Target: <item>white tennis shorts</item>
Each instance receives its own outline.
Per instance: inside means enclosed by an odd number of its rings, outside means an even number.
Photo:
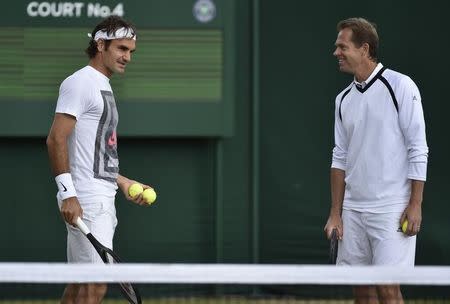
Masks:
[[[81,208],[83,209],[83,222],[87,225],[91,232],[98,241],[108,248],[113,249],[113,237],[117,224],[116,211],[114,202],[114,198],[102,197],[100,197],[94,200],[86,200],[80,201]],[[103,263],[103,262],[99,255],[88,239],[84,236],[80,230],[66,223],[68,233],[67,236],[67,259],[69,263]],[[62,201],[58,201],[60,207]]]
[[[415,258],[416,236],[407,236],[399,229],[402,212],[382,213],[372,213],[360,212],[349,210],[343,210],[342,216],[343,224],[343,238],[338,244],[338,250],[337,265],[385,265],[414,266]]]

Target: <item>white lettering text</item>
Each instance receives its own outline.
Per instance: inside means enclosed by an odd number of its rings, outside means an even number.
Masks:
[[[26,10],[28,17],[82,17],[84,13],[88,17],[96,18],[100,17],[105,18],[112,14],[120,16],[124,16],[124,10],[122,2],[110,7],[97,2],[95,3],[71,2],[41,2],[33,1],[28,3]],[[86,5],[86,11],[82,11]]]

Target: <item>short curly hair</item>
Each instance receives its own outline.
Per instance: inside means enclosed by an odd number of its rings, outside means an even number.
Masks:
[[[89,58],[94,58],[98,52],[97,43],[94,39],[95,34],[100,30],[103,30],[110,34],[114,33],[118,29],[123,27],[131,30],[134,35],[136,35],[136,30],[134,25],[118,16],[114,15],[111,15],[98,24],[93,30],[91,34],[91,38],[88,46],[85,51]],[[110,40],[105,40],[105,49],[107,50],[111,42]]]

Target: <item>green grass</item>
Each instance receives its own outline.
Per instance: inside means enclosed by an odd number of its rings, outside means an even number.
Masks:
[[[171,298],[143,299],[143,303],[148,304],[279,304],[283,303],[292,304],[352,304],[353,300],[332,300],[328,299],[320,300],[316,299],[312,300],[285,298],[278,298],[256,299],[241,297],[208,298],[197,298],[193,297],[191,298]],[[0,300],[0,304],[58,304],[60,300]],[[414,300],[405,300],[405,304],[450,304],[450,299],[416,299]],[[128,304],[128,301],[124,300],[118,300],[106,299],[101,303],[108,304]]]
[[[141,302],[145,304],[212,304],[279,304],[283,303],[294,304],[350,304],[354,301],[346,300],[305,300],[283,299],[257,299],[235,298],[224,298],[220,299],[202,298],[186,298],[182,299],[178,298],[162,298],[160,299],[145,299]],[[59,300],[12,300],[10,301],[6,300],[4,301],[0,301],[1,304],[60,304]],[[104,300],[102,304],[128,304],[128,301],[124,300]]]

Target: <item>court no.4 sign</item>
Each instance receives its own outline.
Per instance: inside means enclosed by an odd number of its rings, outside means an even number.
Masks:
[[[48,17],[57,18],[86,17],[90,17],[94,18],[99,17],[107,17],[112,14],[120,16],[124,16],[124,8],[123,3],[118,3],[113,6],[104,5],[100,3],[69,2],[40,2],[34,1],[27,4],[26,12],[29,17]]]

